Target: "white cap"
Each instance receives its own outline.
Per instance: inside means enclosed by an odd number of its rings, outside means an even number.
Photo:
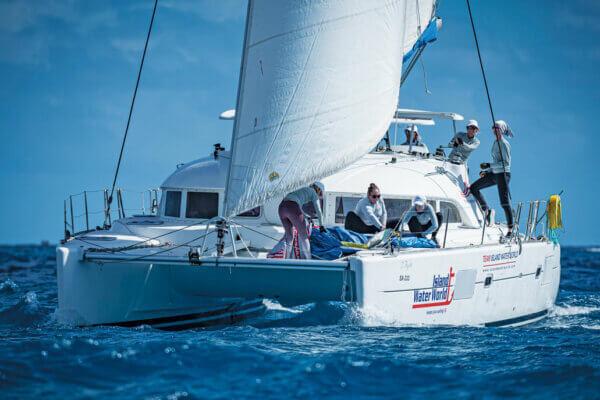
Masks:
[[[413,124],[414,125],[407,125],[406,129],[405,127],[405,133],[406,131],[410,131],[412,130],[413,132],[417,132],[418,134],[418,126]]]
[[[478,122],[475,120],[469,120],[466,126],[466,127],[473,126],[477,128],[478,129],[479,129]]]
[[[423,196],[418,195],[416,196],[415,196],[412,202],[413,205],[418,206],[425,206],[426,202],[426,198]]]

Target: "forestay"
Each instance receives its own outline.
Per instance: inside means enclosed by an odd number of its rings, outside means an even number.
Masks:
[[[250,0],[249,5],[232,144],[232,156],[226,191],[225,216],[232,216],[327,176],[352,163],[373,148],[388,128],[396,108],[404,53],[410,50],[419,36],[418,25],[426,26],[431,15],[433,1],[401,0],[331,0],[287,2],[263,0]]]

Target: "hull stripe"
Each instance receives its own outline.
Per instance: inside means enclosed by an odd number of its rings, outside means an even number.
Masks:
[[[133,327],[144,325],[151,325],[151,326],[167,324],[173,324],[179,322],[186,322],[192,320],[208,320],[217,319],[224,314],[227,313],[226,319],[233,313],[238,313],[253,308],[259,308],[264,309],[262,299],[254,301],[242,303],[236,303],[210,311],[194,313],[172,316],[138,320],[91,325],[94,326],[105,325],[110,326]]]
[[[542,317],[548,314],[548,310],[546,309],[539,312],[533,313],[518,317],[487,323],[483,324],[487,327],[498,327],[515,324],[523,322]]]

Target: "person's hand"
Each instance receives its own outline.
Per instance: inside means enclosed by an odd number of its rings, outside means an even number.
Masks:
[[[481,169],[486,169],[490,168],[490,163],[481,163],[480,166]]]
[[[320,226],[319,229],[319,231],[323,233],[327,232],[327,230],[324,226]]]
[[[481,171],[479,174],[479,175],[482,179],[486,174],[486,173],[485,171]]]

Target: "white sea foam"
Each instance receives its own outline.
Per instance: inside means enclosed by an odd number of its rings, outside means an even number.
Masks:
[[[0,293],[11,293],[15,292],[18,287],[18,285],[8,278],[7,280],[1,283],[0,284]]]
[[[302,312],[305,310],[299,309],[295,309],[282,306],[281,304],[275,301],[267,299],[264,299],[263,302],[267,309],[267,310],[272,311],[283,311],[292,313],[297,314]]]
[[[576,306],[567,305],[565,306],[555,306],[554,310],[554,314],[558,316],[566,316],[579,315],[588,314],[600,310],[600,307],[596,307]]]
[[[600,330],[600,325],[582,325],[583,328],[593,330]]]
[[[591,252],[600,252],[600,247],[589,247],[591,248],[587,248],[584,250]]]

